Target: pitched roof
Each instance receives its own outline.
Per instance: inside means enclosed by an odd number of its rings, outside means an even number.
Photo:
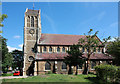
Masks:
[[[43,45],[70,45],[77,44],[79,39],[82,38],[83,38],[83,39],[87,37],[84,35],[72,35],[58,34],[41,34],[41,37],[38,43],[38,44]],[[100,42],[101,44],[101,41]]]
[[[37,53],[36,58],[37,60],[41,60],[52,59],[65,59],[63,58],[69,55],[66,53]],[[96,54],[92,54],[90,58],[91,59],[95,59],[104,60],[109,59],[113,59],[113,58],[105,54],[101,53],[94,53]],[[86,52],[83,56],[83,57],[87,57],[87,53]]]
[[[114,59],[112,57],[107,55],[108,54],[98,53],[93,53],[90,58],[91,59],[102,59],[100,60],[105,59]],[[83,56],[83,57],[87,57],[87,53],[86,52]]]

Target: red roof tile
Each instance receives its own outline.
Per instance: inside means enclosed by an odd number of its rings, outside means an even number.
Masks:
[[[64,59],[64,57],[68,55],[67,53],[38,53],[36,57],[36,59]]]
[[[71,35],[57,34],[42,34],[38,44],[43,45],[70,45],[77,44],[79,39],[81,38],[85,39],[83,38],[87,38],[83,35]],[[100,43],[101,45],[101,40]]]
[[[113,59],[113,58],[105,54],[101,53],[93,53],[90,57],[90,59]],[[83,56],[83,57],[87,57],[87,53],[86,52]]]
[[[64,59],[65,56],[69,56],[68,55],[67,53],[38,53],[36,57],[36,59],[44,60],[43,59],[45,60],[46,59]],[[92,54],[90,58],[91,59],[112,59],[112,57],[106,55],[101,53],[94,53],[96,54]],[[86,52],[83,56],[83,57],[87,57],[87,53]]]

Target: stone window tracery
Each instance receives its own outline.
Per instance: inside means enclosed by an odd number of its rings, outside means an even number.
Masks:
[[[31,16],[31,27],[34,27],[34,18],[35,17]]]
[[[27,19],[27,27],[30,27],[30,16],[28,16]]]
[[[83,52],[85,52],[85,48],[83,46],[82,51]]]
[[[52,47],[49,47],[49,52],[52,52]]]
[[[57,52],[60,52],[60,49],[61,48],[57,47]]]
[[[47,50],[46,46],[44,46],[43,51],[44,52],[48,51]]]
[[[48,62],[46,62],[45,65],[45,70],[51,70],[51,64]]]
[[[98,49],[98,52],[100,52],[100,46]]]
[[[67,66],[63,61],[62,65],[62,69],[67,69]]]
[[[62,52],[65,52],[65,47],[63,47],[62,50]]]
[[[95,61],[91,61],[91,69],[94,69],[94,66],[96,66],[96,62]]]
[[[84,65],[80,64],[78,66],[77,64],[77,69],[82,69],[82,66]]]
[[[38,25],[38,19],[36,15],[35,17],[35,26],[37,29]]]

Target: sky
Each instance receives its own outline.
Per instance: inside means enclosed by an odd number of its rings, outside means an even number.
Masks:
[[[42,33],[57,34],[63,34],[82,35],[87,32],[90,30],[88,29],[93,29],[93,33],[97,31],[99,31],[98,36],[102,41],[103,38],[107,38],[109,36],[113,37],[117,37],[118,35],[118,3],[116,2],[35,2],[34,5],[34,10],[41,10],[41,19],[42,29]],[[24,33],[23,34],[24,24],[24,15],[26,8],[31,9],[33,9],[33,2],[3,2],[2,5],[2,14],[7,14],[8,16],[8,18],[4,20],[3,25],[4,23],[3,32],[2,36],[9,40],[7,40],[7,45],[10,51],[17,49],[21,50],[22,49]]]

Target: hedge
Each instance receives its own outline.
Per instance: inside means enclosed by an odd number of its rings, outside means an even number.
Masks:
[[[120,82],[120,71],[119,67],[112,65],[100,65],[93,67],[95,68],[97,77],[107,82],[107,80],[111,81],[112,82]]]
[[[2,76],[13,76],[13,73],[3,73]]]
[[[117,73],[116,76],[116,82],[120,83],[120,69],[118,69],[116,73]]]

